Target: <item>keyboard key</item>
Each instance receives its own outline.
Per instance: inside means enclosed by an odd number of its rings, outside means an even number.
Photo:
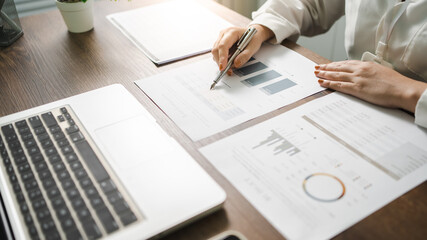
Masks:
[[[78,158],[76,154],[73,153],[71,154],[66,155],[66,159],[68,163],[70,163],[74,161],[78,160]]]
[[[99,228],[96,224],[92,219],[82,223],[82,225],[83,227],[88,237],[88,238],[93,239],[101,238],[102,234]]]
[[[38,135],[37,138],[40,142],[43,142],[47,140],[50,140],[50,138],[48,134],[46,133],[44,134]]]
[[[54,209],[60,208],[61,207],[65,205],[65,202],[63,198],[61,198],[63,197],[59,195],[58,197],[52,200],[51,201],[52,204]]]
[[[27,203],[24,202],[20,204],[20,208],[22,213],[24,214],[30,211],[29,210]]]
[[[24,144],[26,148],[31,148],[29,147],[37,146],[36,142],[34,138],[30,138],[25,140],[24,139]]]
[[[28,162],[26,160],[26,162],[18,166],[18,168],[17,168],[21,175],[31,170],[31,168]]]
[[[51,188],[46,191],[49,197],[49,199],[53,199],[57,197],[60,197],[61,196],[60,193],[59,189],[57,187],[53,187]]]
[[[64,113],[63,116],[66,118],[64,119],[70,120],[68,119],[72,119],[70,114],[67,112],[68,113]]]
[[[32,128],[36,128],[42,126],[42,123],[39,117],[37,116],[33,116],[35,117],[31,117],[28,119],[30,124]]]
[[[60,108],[61,113],[63,114],[68,113],[67,109],[65,107],[61,107],[63,108]]]
[[[60,116],[57,116],[59,122],[64,122],[65,120],[65,119],[62,115],[58,115]]]
[[[53,168],[55,172],[60,172],[64,170],[65,169],[66,169],[64,164],[61,162],[55,162],[57,163],[53,164]]]
[[[73,148],[69,145],[61,147],[61,150],[64,155],[66,155],[74,152]]]
[[[37,210],[42,208],[46,208],[46,203],[44,199],[40,199],[36,201],[33,201],[32,204],[33,208],[37,211]]]
[[[61,162],[61,157],[57,154],[52,154],[54,155],[50,155],[49,158],[49,162],[52,164],[54,164],[58,162]]]
[[[64,231],[69,231],[67,230],[73,229],[77,230],[75,223],[71,216],[67,216],[69,217],[60,218],[61,225]]]
[[[70,137],[72,141],[76,143],[76,142],[81,141],[85,139],[82,133],[80,132],[81,131],[77,132],[70,134]]]
[[[18,165],[25,163],[26,163],[28,162],[26,157],[25,155],[21,155],[23,156],[15,157],[14,161],[15,159],[15,164]]]
[[[61,182],[62,184],[62,188],[66,190],[70,188],[75,186],[75,185],[74,181],[70,178],[69,179],[65,179]]]
[[[41,145],[43,149],[47,149],[53,146],[53,142],[49,139],[51,138],[47,139],[41,142]]]
[[[78,218],[82,221],[86,220],[87,219],[91,218],[90,212],[89,211],[87,207],[83,207],[81,208],[77,210],[76,210]]]
[[[125,226],[130,224],[136,221],[137,219],[135,215],[134,216],[133,212],[129,211],[128,212],[122,213],[120,216],[121,222],[122,220],[123,225],[125,225]]]
[[[38,127],[34,129],[34,133],[37,135],[45,134],[46,132],[46,128],[45,130],[44,126],[39,126],[41,127]]]
[[[78,197],[72,201],[72,204],[73,208],[77,210],[82,208],[85,207],[86,207],[86,205],[83,199],[84,198]]]
[[[105,180],[101,182],[100,181],[100,185],[102,189],[104,192],[105,193],[111,192],[112,191],[116,189],[116,187],[112,180],[110,179],[106,179],[108,180]]]
[[[102,208],[106,207],[105,206],[105,204],[101,197],[99,195],[97,196],[92,196],[90,199],[91,204],[94,209],[96,210]]]
[[[32,224],[28,224],[27,226],[29,234],[30,235],[32,239],[38,239],[38,232],[33,222]]]
[[[77,125],[73,125],[67,128],[66,129],[67,134],[71,134],[76,132],[80,130],[79,129]]]
[[[30,128],[28,126],[26,127],[18,128],[19,135],[22,135],[30,132]]]
[[[57,141],[58,145],[61,147],[63,147],[69,145],[69,141],[65,138],[63,139],[61,139]]]
[[[124,201],[119,201],[117,202],[113,205],[113,206],[116,212],[118,213],[125,212],[130,210],[129,205]]]
[[[107,208],[102,208],[97,211],[97,213],[99,218],[107,233],[110,233],[118,229],[118,226],[116,222],[111,214]]]
[[[21,128],[28,127],[28,125],[25,119],[20,121],[19,121],[15,123],[15,125],[17,128]]]
[[[35,165],[37,172],[46,171],[44,170],[48,169],[46,163],[47,162],[42,161],[35,164]]]
[[[84,178],[80,180],[80,184],[83,189],[87,189],[89,187],[93,185],[91,180],[88,178]]]
[[[57,141],[61,139],[65,138],[65,136],[63,132],[61,131],[62,132],[58,132],[54,134],[53,133],[53,138]]]
[[[70,200],[72,200],[80,196],[80,194],[78,190],[76,189],[78,188],[73,187],[75,188],[71,188],[66,191],[67,195]]]
[[[33,175],[32,171],[31,171],[21,174],[21,178],[23,182],[29,181],[29,180],[33,181],[35,180],[34,177],[34,173]]]
[[[40,180],[42,181],[47,178],[52,178],[52,175],[48,169],[45,170],[38,173],[39,177]]]
[[[32,202],[33,201],[43,198],[41,197],[43,197],[40,189],[38,187],[32,190],[33,191],[28,192],[28,196]]]
[[[74,173],[77,179],[81,179],[86,177],[87,175],[86,171],[82,168],[75,170]]]
[[[41,221],[46,218],[51,218],[51,217],[50,213],[47,207],[46,207],[44,208],[43,208],[36,210],[36,215],[38,220]]]
[[[30,213],[27,213],[23,215],[24,220],[27,225],[30,224],[34,223],[33,222],[33,221],[32,217]]]
[[[59,219],[61,220],[62,218],[66,218],[71,216],[70,212],[66,206],[66,205],[61,206],[63,207],[57,208],[55,210],[56,214],[58,218]]]
[[[49,131],[53,134],[57,133],[61,131],[61,128],[57,125],[55,126],[53,126],[49,128]]]
[[[23,193],[19,192],[20,193],[16,193],[16,197],[19,204],[21,204],[25,202],[26,201],[24,196]]]
[[[50,177],[46,178],[42,181],[42,183],[45,189],[50,189],[52,187],[56,187],[56,184],[54,179],[52,178],[48,178]]]
[[[77,229],[73,230],[75,229],[71,230],[66,232],[66,236],[67,240],[83,240],[83,239],[79,231]]]
[[[55,147],[52,147],[45,149],[45,154],[49,156],[54,154],[58,154],[58,153]]]
[[[38,146],[36,145],[34,146],[33,146],[29,148],[27,148],[28,154],[31,156],[37,154],[41,153],[40,152],[40,150]]]
[[[26,190],[29,191],[36,188],[37,186],[38,188],[38,185],[36,181],[30,181],[32,182],[28,182],[24,183],[24,185]]]
[[[71,178],[70,177],[70,173],[69,175],[68,171],[64,170],[60,172],[57,172],[57,176],[61,182],[65,179]]]
[[[84,167],[82,165],[79,161],[75,161],[71,163],[70,162],[70,166],[73,171],[76,171]]]
[[[34,164],[38,163],[42,161],[44,162],[44,158],[43,155],[39,154],[34,154],[36,155],[32,155],[31,158],[31,159]]]
[[[56,228],[55,224],[53,220],[50,216],[44,218],[40,223],[40,226],[42,230],[45,234],[45,235],[49,235],[47,233],[52,231],[52,230]]]
[[[80,141],[75,144],[78,150],[89,168],[97,181],[99,182],[109,178],[109,176],[104,167],[100,162],[98,158],[87,141]]]
[[[55,118],[51,112],[47,112],[49,113],[45,113],[41,115],[41,116],[44,121],[46,125],[46,126],[50,127],[56,125],[57,125],[56,119]]]
[[[12,184],[17,183],[18,180],[16,175],[14,173],[10,175],[9,176],[10,181]]]

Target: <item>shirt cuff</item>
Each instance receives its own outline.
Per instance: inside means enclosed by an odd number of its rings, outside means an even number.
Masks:
[[[292,24],[289,22],[285,23],[283,19],[278,19],[278,17],[272,14],[268,13],[264,13],[254,18],[254,19],[249,25],[259,24],[268,28],[274,33],[274,37],[268,41],[273,44],[279,44],[284,40],[288,38],[289,39],[293,41],[297,40],[299,35],[292,30],[296,27],[292,27]]]
[[[415,113],[415,122],[416,124],[425,128],[427,128],[427,90],[425,90],[418,101],[416,106]]]

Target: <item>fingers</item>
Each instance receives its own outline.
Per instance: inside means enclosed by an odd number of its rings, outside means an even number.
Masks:
[[[333,71],[327,71],[319,70],[315,70],[314,73],[316,76],[317,77],[323,79],[335,81],[341,81],[350,82],[354,78],[352,74],[347,72]]]
[[[356,90],[355,84],[347,82],[332,81],[320,79],[319,78],[318,83],[323,87],[328,88],[341,92],[352,95],[354,95],[357,93]]]
[[[254,37],[252,40],[245,49],[245,50],[240,53],[236,58],[234,61],[234,67],[239,68],[243,66],[259,49],[261,47],[262,41]]]
[[[215,43],[212,52],[214,60],[216,61],[221,71],[224,70],[224,69],[227,64],[228,57],[229,53],[229,49],[233,46],[234,43],[238,41],[242,34],[244,33],[245,29],[243,28],[232,27],[227,29],[220,33],[220,35],[216,42]]]
[[[330,71],[345,72],[355,72],[353,71],[357,70],[357,66],[359,61],[350,60],[348,61],[344,61],[334,62],[326,64],[322,64],[317,66],[315,66],[316,70]]]

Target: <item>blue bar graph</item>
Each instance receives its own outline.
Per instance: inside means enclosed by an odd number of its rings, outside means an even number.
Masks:
[[[270,71],[251,77],[245,80],[241,81],[242,83],[249,87],[252,87],[266,82],[281,76],[282,75],[273,70],[270,70]]]
[[[274,94],[290,88],[298,84],[296,84],[296,83],[286,78],[287,79],[284,79],[274,83],[261,88],[260,90],[267,94],[268,95],[272,95]]]
[[[233,72],[237,75],[241,77],[244,76],[251,74],[256,72],[267,68],[268,67],[264,64],[260,62],[256,62],[256,63],[236,69]]]

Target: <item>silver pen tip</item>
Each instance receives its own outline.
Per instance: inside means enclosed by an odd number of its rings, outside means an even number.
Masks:
[[[213,90],[216,84],[215,82],[211,85],[210,90]]]

